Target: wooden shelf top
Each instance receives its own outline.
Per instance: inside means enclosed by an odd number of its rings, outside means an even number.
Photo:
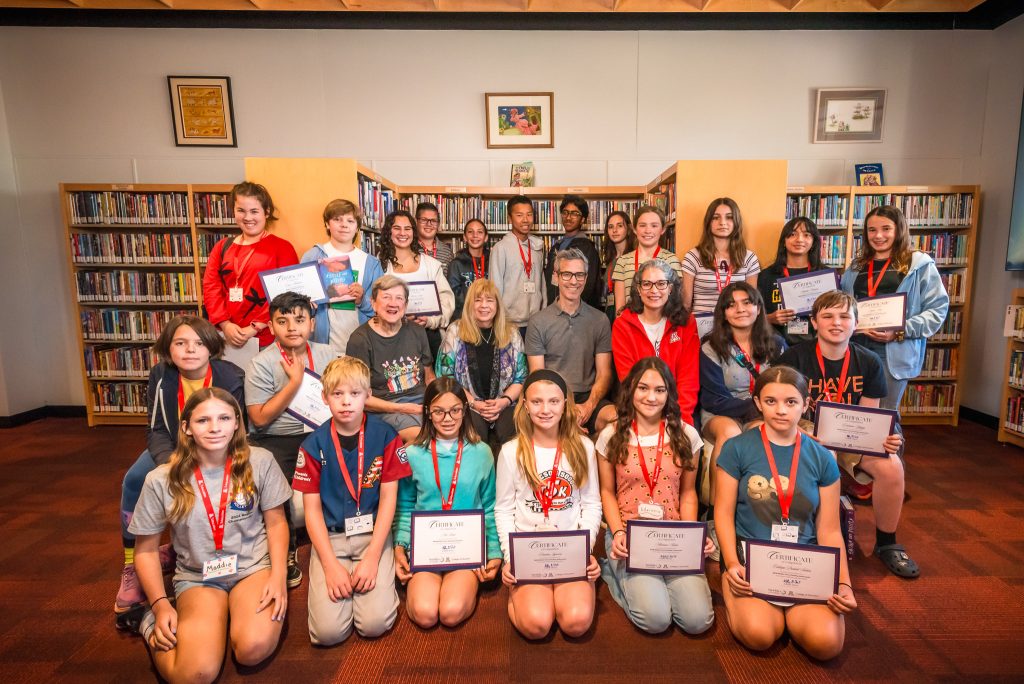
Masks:
[[[91,183],[86,184],[68,183],[61,183],[62,190],[66,192],[103,192],[107,191],[114,192],[120,191],[135,192],[173,192],[188,193],[189,184],[154,184],[132,183],[109,183],[105,184]]]
[[[886,186],[852,186],[852,190],[855,195],[907,194],[940,194],[963,193],[974,193],[978,191],[980,186],[976,185],[888,185]]]
[[[530,197],[559,198],[567,194],[576,194],[588,197],[601,198],[608,197],[641,198],[646,192],[646,186],[556,186],[519,188],[495,186],[400,186],[401,195],[418,194],[476,195],[492,198],[509,198],[520,194]]]
[[[369,179],[379,183],[394,192],[399,192],[399,186],[375,171],[361,164],[357,164],[357,173]]]

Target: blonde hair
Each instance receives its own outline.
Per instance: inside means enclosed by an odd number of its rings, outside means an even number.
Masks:
[[[218,387],[208,387],[194,392],[185,403],[181,415],[177,446],[171,456],[168,477],[168,488],[172,501],[168,517],[171,522],[178,522],[185,519],[195,507],[195,493],[191,483],[191,478],[198,463],[198,450],[193,437],[186,430],[193,413],[202,403],[214,399],[224,402],[233,409],[236,420],[236,427],[228,448],[228,455],[232,458],[230,498],[234,498],[242,492],[251,497],[256,491],[250,460],[250,449],[246,439],[245,427],[237,401],[230,393]]]
[[[576,480],[576,486],[581,487],[585,484],[588,474],[587,453],[581,437],[580,429],[576,421],[575,403],[571,393],[567,393],[562,415],[558,424],[557,441],[564,457],[568,460],[569,466]],[[545,483],[541,481],[536,466],[536,457],[533,444],[534,427],[527,408],[527,399],[524,395],[515,410],[515,423],[518,436],[517,441],[516,459],[520,470],[535,490],[545,487]],[[545,383],[558,386],[547,380],[538,380],[537,383]]]
[[[473,317],[472,308],[476,300],[482,296],[488,296],[493,297],[495,301],[496,311],[492,326],[495,348],[500,349],[507,347],[511,343],[513,328],[506,318],[501,296],[495,284],[487,279],[477,279],[470,286],[465,296],[462,315],[458,323],[458,336],[465,344],[478,345],[482,342],[482,337],[479,327]]]
[[[321,383],[325,394],[331,393],[340,385],[344,383],[356,386],[365,391],[370,392],[370,371],[367,365],[360,359],[350,356],[344,356],[332,360],[326,367],[321,376]]]

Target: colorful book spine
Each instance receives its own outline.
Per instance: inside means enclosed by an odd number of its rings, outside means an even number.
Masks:
[[[164,225],[187,226],[189,222],[189,214],[187,193],[180,192],[147,193],[123,191],[80,191],[67,194],[72,225]]]
[[[153,303],[182,303],[199,301],[194,273],[156,273],[113,270],[100,272],[94,271],[80,271],[75,274],[79,302],[86,303],[98,302]]]
[[[188,233],[73,233],[70,238],[73,261],[77,264],[131,264],[144,265],[191,264],[193,260],[191,237]]]
[[[93,378],[114,379],[136,378],[143,379],[147,378],[151,367],[159,361],[158,357],[150,349],[143,347],[100,347],[92,345],[86,345],[83,352],[86,372],[87,377]]]
[[[962,312],[950,310],[940,329],[929,340],[933,342],[957,342],[961,339],[962,327]]]
[[[146,399],[146,384],[142,382],[93,382],[92,393],[93,411],[101,413],[146,413],[148,409]]]
[[[890,205],[898,207],[907,219],[908,225],[912,227],[950,227],[963,228],[971,226],[973,217],[973,195],[969,193],[939,194],[891,194],[860,195],[855,198],[854,207],[854,221],[860,224],[868,213],[877,206]]]
[[[821,259],[826,266],[842,268],[845,265],[847,238],[845,234],[836,234],[832,235],[826,234],[821,236]]]
[[[958,349],[946,347],[930,347],[926,349],[921,371],[917,378],[926,379],[955,379],[958,371]]]
[[[1006,416],[1004,420],[1004,429],[1019,433],[1024,434],[1024,395],[1014,394],[1007,398]]]
[[[196,315],[196,309],[158,310],[134,310],[101,308],[93,309],[82,309],[80,316],[84,341],[111,342],[115,341],[152,343],[167,323],[174,317],[180,315]]]
[[[194,208],[196,224],[200,226],[210,226],[235,225],[234,208],[229,204],[231,196],[227,193],[194,193]]]
[[[956,385],[939,383],[917,384],[912,382],[908,385],[900,407],[901,415],[953,415]]]
[[[379,230],[388,214],[398,208],[394,191],[384,186],[379,182],[360,174],[357,183],[358,205],[363,215],[363,227],[373,230]]]
[[[786,217],[787,221],[797,217],[805,217],[811,219],[820,228],[846,227],[847,223],[849,204],[849,198],[844,195],[815,195],[791,195],[787,197]]]

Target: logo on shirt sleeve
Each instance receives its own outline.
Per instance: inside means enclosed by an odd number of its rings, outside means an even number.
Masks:
[[[305,464],[305,453],[301,448],[298,452],[296,463],[296,469],[304,468]]]
[[[409,463],[408,455],[404,446],[397,449],[396,454],[398,459],[401,464],[406,465]]]

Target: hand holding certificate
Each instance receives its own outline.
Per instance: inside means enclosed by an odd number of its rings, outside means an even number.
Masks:
[[[703,339],[703,337],[712,331],[714,322],[712,313],[698,313],[693,315],[694,320],[697,328],[698,339]]]
[[[815,411],[815,437],[822,445],[834,450],[883,457],[890,456],[885,447],[886,439],[893,433],[898,414],[893,410],[863,407],[822,401],[817,403]]]
[[[272,300],[278,295],[289,291],[308,296],[313,303],[320,303],[326,301],[328,297],[321,278],[317,262],[308,262],[300,264],[260,272],[259,276],[268,301]]]
[[[442,314],[439,291],[436,282],[432,281],[407,282],[409,289],[409,295],[406,310],[406,315],[413,316],[437,316]]]
[[[451,570],[480,568],[486,563],[485,542],[484,512],[480,510],[456,511],[441,511],[415,512],[411,514],[410,568],[413,573],[424,571],[443,572]]]
[[[797,317],[811,313],[814,301],[822,294],[839,289],[839,279],[835,270],[827,269],[777,279],[783,309],[793,310]]]
[[[905,326],[907,303],[907,293],[896,293],[888,295],[882,295],[858,300],[857,304],[858,314],[857,333],[865,330],[886,331],[898,331],[903,330]]]
[[[323,396],[323,386],[319,375],[307,368],[304,373],[300,387],[296,395],[285,411],[302,422],[311,429],[315,429],[332,418],[331,411],[324,401]]]
[[[509,533],[510,569],[518,584],[543,583],[548,584],[562,582],[587,580],[587,569],[590,559],[590,534],[588,530],[566,532],[552,531],[517,533]]]
[[[650,574],[681,575],[704,573],[706,523],[634,519],[626,522],[627,545],[629,550],[626,567],[628,572]]]
[[[754,596],[767,600],[797,603],[828,603],[832,596],[837,593],[840,566],[839,549],[831,547],[751,540],[746,543],[746,576]]]

